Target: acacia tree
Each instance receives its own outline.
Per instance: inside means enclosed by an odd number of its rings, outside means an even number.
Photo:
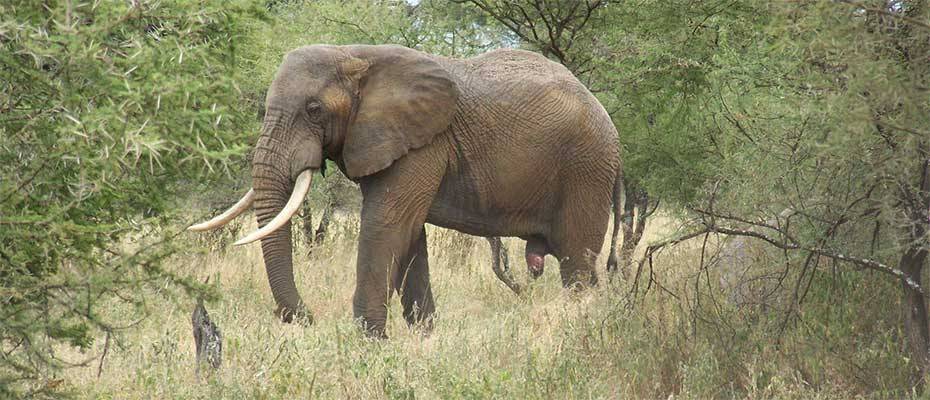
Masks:
[[[797,58],[785,67],[792,78],[781,80],[779,90],[800,107],[792,121],[773,133],[759,129],[768,140],[759,144],[759,150],[770,153],[759,161],[788,173],[775,178],[777,192],[795,212],[794,228],[782,226],[774,232],[778,245],[807,249],[808,254],[878,271],[900,281],[902,297],[900,303],[909,351],[916,367],[917,384],[922,382],[930,367],[927,305],[921,277],[930,243],[927,233],[930,221],[930,153],[930,96],[930,11],[924,1],[812,2],[799,9],[775,8],[780,29],[772,31],[786,38],[777,42]]]
[[[206,1],[195,5],[184,2],[47,2],[16,1],[0,4],[0,398],[49,397],[65,386],[54,378],[61,367],[92,362],[96,356],[81,360],[64,360],[56,350],[65,345],[87,350],[98,336],[109,336],[144,316],[144,290],[149,283],[198,291],[204,289],[187,277],[162,268],[163,262],[184,246],[166,222],[176,218],[192,218],[179,210],[174,195],[203,181],[215,181],[234,174],[235,162],[245,153],[245,132],[239,128],[250,123],[239,105],[236,44],[242,32],[237,22],[258,12],[237,3]],[[117,302],[134,310],[122,318],[106,317],[98,308]]]

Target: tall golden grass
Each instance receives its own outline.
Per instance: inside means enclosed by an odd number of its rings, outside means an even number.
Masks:
[[[194,375],[194,349],[190,320],[193,300],[178,301],[148,288],[147,318],[111,345],[98,374],[98,364],[67,371],[68,382],[80,397],[124,399],[251,398],[266,399],[291,398],[408,399],[457,398],[574,398],[839,397],[870,392],[874,387],[844,380],[850,375],[844,366],[808,366],[808,360],[828,352],[809,350],[794,363],[784,349],[800,348],[806,343],[803,335],[785,337],[779,345],[763,332],[738,328],[733,332],[747,336],[727,339],[707,328],[706,336],[692,335],[694,305],[653,288],[649,295],[630,297],[628,283],[605,284],[577,294],[562,290],[554,258],[547,259],[547,272],[518,297],[493,275],[486,241],[443,229],[428,227],[431,273],[437,305],[435,329],[428,336],[405,326],[396,297],[390,306],[388,340],[366,340],[352,322],[351,299],[354,288],[357,220],[352,216],[341,219],[329,237],[308,256],[306,247],[298,247],[294,260],[298,289],[316,318],[312,326],[279,323],[272,314],[273,304],[258,244],[188,255],[172,260],[172,270],[202,279],[210,275],[223,296],[206,307],[225,335],[223,367],[198,379]],[[688,246],[663,254],[652,272],[669,288],[686,293],[692,285],[697,250]],[[675,219],[658,216],[648,226],[644,243],[673,231]],[[517,278],[529,282],[517,240],[507,239]],[[598,262],[603,278],[606,248]],[[101,354],[105,341],[98,341],[95,354]]]

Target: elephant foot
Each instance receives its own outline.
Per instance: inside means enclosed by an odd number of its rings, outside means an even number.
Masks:
[[[365,320],[364,318],[357,318],[357,322],[362,331],[367,338],[372,339],[387,339],[388,337],[386,334],[385,326],[384,322],[379,324],[375,324]]]
[[[562,273],[563,287],[571,290],[574,292],[581,292],[589,288],[598,286],[598,278],[596,273],[593,269],[585,268],[576,268],[568,263],[570,259],[567,257],[559,263],[563,266]]]
[[[613,273],[617,272],[618,268],[618,262],[617,257],[612,250],[609,256],[606,267],[607,272]]]
[[[433,329],[433,325],[432,310],[428,314],[424,315],[419,312],[411,313],[406,313],[405,317],[408,327],[423,336],[429,336]]]
[[[429,337],[432,333],[434,328],[432,319],[429,319],[422,322],[412,326],[416,333],[423,337]]]

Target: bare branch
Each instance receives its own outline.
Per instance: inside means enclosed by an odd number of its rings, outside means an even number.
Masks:
[[[919,137],[930,137],[930,132],[923,132],[909,128],[896,125],[885,122],[886,121],[876,120],[875,123],[880,126],[885,127],[892,129],[897,130],[915,135]]]
[[[335,19],[325,16],[321,16],[322,19],[328,22],[334,23],[347,26],[353,28],[359,32],[365,35],[369,40],[373,42],[378,42],[371,34],[356,23],[348,21]]]
[[[552,6],[541,0],[510,1],[493,4],[483,0],[452,0],[457,3],[468,3],[472,4],[500,23],[522,40],[538,48],[544,55],[553,57],[578,76],[590,71],[582,68],[592,58],[587,54],[574,54],[580,52],[573,52],[578,36],[590,22],[595,12],[606,4],[604,0],[571,2],[564,6]]]

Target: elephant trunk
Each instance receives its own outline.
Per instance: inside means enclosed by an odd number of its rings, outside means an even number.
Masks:
[[[276,314],[285,322],[291,322],[296,315],[306,313],[303,303],[297,291],[294,278],[293,267],[291,233],[291,224],[288,222],[281,227],[261,239],[262,253],[270,286],[277,306]],[[263,227],[282,211],[292,186],[289,182],[281,182],[255,176],[256,199],[254,209],[259,228]]]
[[[308,315],[296,288],[293,271],[292,248],[290,229],[290,222],[280,229],[270,234],[261,240],[262,252],[271,289],[277,306],[276,313],[284,322],[291,322],[296,315]],[[268,215],[264,218],[258,217],[261,225],[277,214],[274,210],[264,212]]]
[[[293,250],[290,217],[293,213],[295,202],[299,205],[309,189],[311,173],[310,169],[319,168],[319,164],[315,165],[306,165],[297,178],[296,191],[291,172],[292,168],[291,160],[273,146],[273,141],[262,135],[254,155],[252,172],[255,195],[254,209],[260,232],[270,222],[273,226],[283,218],[285,219],[279,228],[260,236],[263,257],[269,282],[277,307],[276,314],[285,322],[291,322],[296,317],[312,323],[312,316],[306,308],[296,288],[293,269]],[[318,160],[322,149],[317,146],[310,146],[309,151],[318,155],[309,158]]]

